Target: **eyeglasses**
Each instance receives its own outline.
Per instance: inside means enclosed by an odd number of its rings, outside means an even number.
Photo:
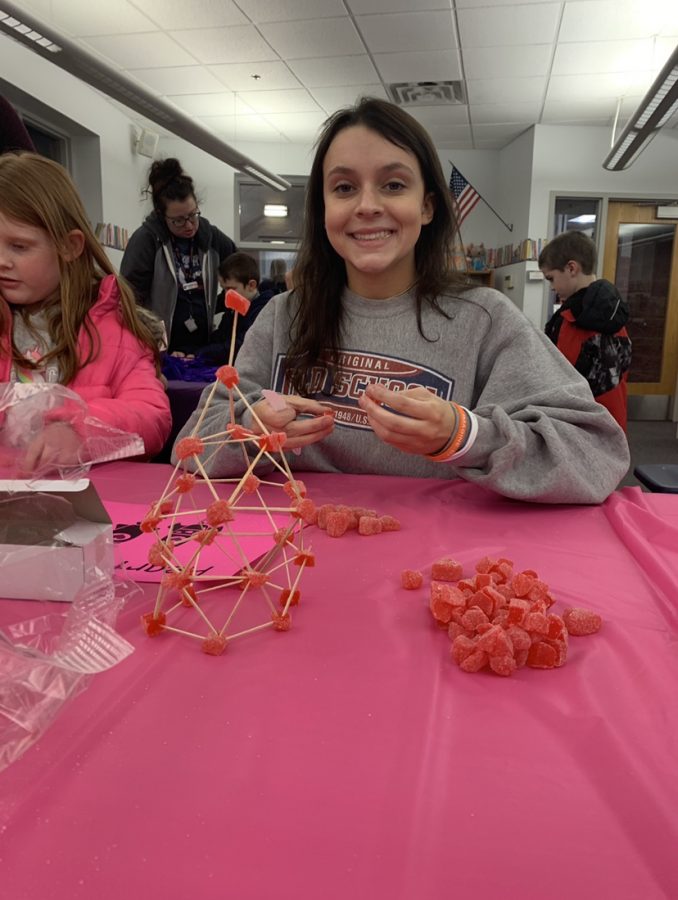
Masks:
[[[185,216],[175,217],[166,217],[167,221],[176,228],[180,228],[184,227],[186,223],[194,224],[198,221],[201,214],[199,209],[194,211],[194,212]]]

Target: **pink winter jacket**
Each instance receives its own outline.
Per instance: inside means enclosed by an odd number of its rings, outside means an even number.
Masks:
[[[146,455],[153,456],[161,450],[171,430],[171,416],[169,402],[162,383],[157,376],[152,354],[124,325],[119,306],[119,293],[115,276],[109,275],[102,280],[97,300],[90,311],[90,319],[100,338],[101,344],[97,357],[78,371],[75,377],[67,387],[79,395],[87,404],[88,414],[120,430],[138,435],[143,439]],[[11,349],[9,334],[0,335],[0,383],[9,382],[11,371]],[[82,328],[78,338],[78,348],[84,359],[87,355],[89,343],[85,332]],[[11,321],[11,312],[1,297],[5,321]]]

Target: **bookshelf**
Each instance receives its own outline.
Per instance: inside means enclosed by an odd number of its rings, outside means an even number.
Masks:
[[[494,287],[494,269],[474,270],[469,269],[464,273],[475,286],[481,286]]]
[[[120,226],[107,223],[97,223],[95,230],[95,235],[102,245],[102,246],[123,251],[126,247],[128,240],[128,230]]]

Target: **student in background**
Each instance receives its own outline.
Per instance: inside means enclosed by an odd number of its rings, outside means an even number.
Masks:
[[[369,97],[330,116],[320,136],[307,187],[303,238],[294,269],[294,290],[271,299],[247,335],[237,361],[240,389],[266,428],[286,435],[285,449],[301,448],[301,454],[286,456],[293,469],[440,478],[463,478],[512,498],[545,502],[593,503],[604,500],[628,469],[629,453],[624,434],[609,413],[594,401],[586,381],[504,295],[488,287],[469,288],[451,266],[455,222],[447,183],[431,138],[417,121],[397,105]],[[200,406],[178,436],[223,434],[230,417],[228,391],[219,383],[209,408],[204,409],[209,390],[202,393]],[[214,477],[243,474],[242,444],[206,451],[200,461]],[[262,430],[241,400],[233,407],[237,422],[256,431]],[[261,389],[273,389],[284,397],[284,407],[263,398]]]
[[[121,431],[137,434],[143,439],[147,455],[158,453],[170,432],[169,404],[157,373],[157,351],[153,335],[139,315],[131,288],[114,274],[110,261],[94,236],[78,193],[65,169],[53,161],[31,153],[0,155],[0,382],[35,381],[63,384],[83,398],[89,415]],[[72,417],[62,416],[48,424],[29,448],[25,468],[76,462],[80,445],[78,411]]]
[[[6,98],[0,95],[0,154],[10,151],[27,151],[36,152],[31,138],[20,116]]]
[[[629,317],[629,307],[615,286],[607,280],[597,278],[595,273],[597,251],[594,242],[582,232],[573,231],[559,234],[545,246],[539,257],[539,267],[562,303],[547,324],[544,331],[568,360],[586,379],[596,400],[610,412],[625,431],[627,423],[627,380],[631,359],[631,342],[625,327]]]
[[[153,161],[149,173],[149,189],[153,203],[153,211],[130,237],[121,265],[121,272],[134,288],[138,303],[155,313],[164,323],[168,340],[168,352],[180,355],[194,355],[197,349],[209,343],[216,307],[219,262],[236,250],[234,242],[201,215],[192,179],[183,171],[177,158]]]
[[[260,289],[263,291],[269,291],[273,294],[281,293],[289,289],[287,282],[287,264],[284,258],[274,258],[270,264],[270,277],[261,280]]]
[[[232,288],[251,302],[246,316],[239,315],[236,326],[235,353],[239,351],[246,333],[273,294],[273,291],[259,291],[260,274],[258,264],[252,256],[243,252],[235,252],[219,264],[219,282],[224,292]],[[212,333],[212,337],[209,345],[200,349],[199,354],[207,363],[214,365],[222,365],[228,361],[232,336],[234,313],[232,309],[226,308],[217,327]]]

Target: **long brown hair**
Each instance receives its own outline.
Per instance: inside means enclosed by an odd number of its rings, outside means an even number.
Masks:
[[[324,226],[323,164],[330,145],[339,132],[353,126],[362,125],[415,156],[421,169],[425,194],[432,197],[433,217],[430,223],[423,226],[415,248],[417,280],[415,291],[417,324],[423,336],[421,314],[425,303],[445,316],[437,300],[440,295],[451,290],[459,291],[469,288],[465,277],[454,270],[452,253],[458,229],[447,184],[436,151],[426,130],[410,115],[392,103],[380,99],[364,97],[351,107],[340,109],[327,119],[316,143],[316,151],[307,185],[302,238],[294,268],[294,292],[298,299],[298,306],[292,324],[288,354],[290,381],[299,393],[306,393],[308,374],[314,365],[327,363],[325,351],[329,351],[329,365],[334,366],[341,339],[342,311],[341,297],[346,283],[346,264],[330,244]]]
[[[0,156],[0,213],[23,224],[42,229],[46,232],[56,248],[59,263],[60,281],[57,294],[45,304],[52,347],[39,365],[53,359],[58,363],[61,383],[68,385],[80,369],[96,358],[100,350],[100,338],[88,314],[98,295],[99,283],[105,275],[115,274],[120,294],[120,308],[123,322],[139,341],[153,352],[158,364],[157,345],[149,328],[138,316],[133,290],[116,272],[93,232],[77,190],[66,170],[57,163],[33,153],[10,153]],[[74,230],[80,230],[84,236],[84,250],[75,258],[68,258],[68,236]],[[12,360],[23,368],[36,368],[36,364],[21,356],[12,340]],[[78,351],[78,335],[82,327],[86,333],[88,348],[82,359]],[[11,320],[0,325],[11,330]]]

